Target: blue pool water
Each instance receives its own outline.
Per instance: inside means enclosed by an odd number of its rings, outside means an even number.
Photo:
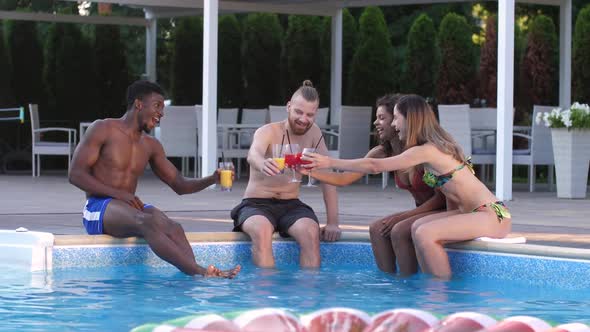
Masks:
[[[182,274],[172,267],[159,263],[152,265],[130,265],[71,267],[69,261],[60,261],[64,256],[74,260],[74,253],[55,253],[56,267],[51,273],[27,273],[8,270],[0,276],[0,331],[127,331],[133,327],[150,322],[159,322],[183,316],[209,312],[226,313],[264,307],[277,307],[288,308],[299,314],[333,306],[358,308],[371,314],[391,308],[408,307],[419,308],[443,315],[461,311],[476,311],[500,318],[516,315],[531,315],[557,323],[574,322],[590,323],[590,289],[586,283],[546,284],[549,279],[527,277],[528,269],[518,273],[522,278],[485,272],[490,266],[499,272],[511,261],[512,270],[519,270],[528,258],[519,257],[450,253],[457,275],[452,281],[444,282],[420,275],[409,278],[402,278],[379,272],[370,259],[370,249],[366,246],[332,246],[323,249],[324,263],[320,271],[300,270],[295,261],[297,252],[290,245],[278,251],[279,267],[273,270],[258,269],[243,258],[249,247],[230,245],[225,248],[235,255],[221,262],[228,267],[237,258],[243,262],[243,270],[237,278],[232,280],[193,278]],[[566,280],[568,271],[581,271],[588,268],[587,263],[546,260],[539,276],[557,272]],[[224,255],[228,252],[214,246],[209,256]],[[88,266],[105,260],[104,255],[96,254],[96,262],[86,259]],[[474,266],[481,266],[483,273],[474,273]],[[197,247],[194,252],[204,254],[204,247]],[[340,255],[348,255],[350,259],[332,259]],[[560,267],[563,271],[550,271],[556,265]],[[128,252],[128,260],[136,254]],[[152,259],[143,255],[148,262]]]

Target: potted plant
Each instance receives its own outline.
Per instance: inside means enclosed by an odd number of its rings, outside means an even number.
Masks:
[[[556,169],[557,189],[557,196],[560,198],[585,198],[587,189],[588,174],[590,159],[590,106],[587,104],[581,104],[576,102],[568,109],[563,110],[559,108],[554,109],[550,112],[541,112],[537,114],[536,123],[544,121],[545,125],[551,128],[553,149]]]

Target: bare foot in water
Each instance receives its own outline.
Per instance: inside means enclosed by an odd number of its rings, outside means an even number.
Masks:
[[[238,265],[232,269],[223,271],[213,265],[209,265],[205,274],[204,277],[220,277],[232,279],[239,273],[241,269],[241,265]]]

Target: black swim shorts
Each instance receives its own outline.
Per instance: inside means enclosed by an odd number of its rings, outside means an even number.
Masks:
[[[309,218],[319,223],[317,216],[311,207],[302,202],[298,199],[289,199],[285,200],[270,198],[244,198],[242,202],[232,209],[230,216],[234,221],[234,227],[233,231],[241,231],[241,226],[245,220],[255,215],[261,215],[267,218],[273,226],[275,231],[278,231],[282,237],[289,237],[287,230],[298,220],[302,218]]]

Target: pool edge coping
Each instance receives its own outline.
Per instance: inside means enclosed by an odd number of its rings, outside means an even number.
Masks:
[[[544,256],[560,258],[581,259],[590,260],[590,249],[527,244],[496,243],[480,241],[467,241],[446,245],[446,248],[458,250],[492,252],[510,254],[516,254],[536,256]],[[54,242],[54,247],[99,245],[103,246],[114,245],[112,246],[129,245],[144,245],[147,243],[143,239],[134,237],[122,239],[118,239],[107,235],[55,235]],[[249,242],[250,238],[246,234],[237,232],[187,232],[186,235],[190,243],[209,242]],[[356,232],[343,232],[340,242],[370,242],[369,234]],[[284,239],[275,233],[274,240],[293,241],[293,239]]]

